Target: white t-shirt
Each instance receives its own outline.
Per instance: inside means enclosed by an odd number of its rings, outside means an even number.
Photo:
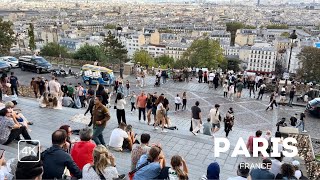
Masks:
[[[163,104],[161,103],[160,102],[157,106],[157,110],[162,110],[163,108]]]
[[[219,120],[219,116],[220,114],[219,110],[215,109],[217,108],[212,108],[209,113],[210,119],[211,119],[211,123],[216,124],[220,122]]]
[[[116,148],[122,148],[123,142],[125,138],[128,138],[128,133],[123,130],[119,128],[117,128],[113,130],[110,137],[109,146]]]
[[[117,101],[116,105],[117,109],[121,110],[125,108],[126,103],[125,99],[121,99]]]
[[[91,166],[91,164],[87,164],[83,167],[82,171],[82,175],[83,175],[82,179],[100,179],[99,175],[97,174]],[[106,180],[113,180],[114,178],[118,178],[118,172],[116,168],[117,167],[107,166],[102,173]]]
[[[175,97],[175,103],[177,104],[181,104],[181,98],[179,97]]]

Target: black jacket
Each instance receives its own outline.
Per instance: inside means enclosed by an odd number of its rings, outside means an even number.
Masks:
[[[65,166],[69,170],[72,175],[77,178],[80,179],[82,178],[82,173],[81,171],[75,163],[70,155],[66,152],[59,146],[58,145],[54,145],[41,153],[41,160],[43,161],[43,165],[44,171],[42,178],[45,179],[52,179],[56,178],[57,179],[61,179],[64,172]]]

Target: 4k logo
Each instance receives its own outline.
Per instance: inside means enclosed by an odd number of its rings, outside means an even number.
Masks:
[[[18,143],[18,161],[21,162],[39,162],[40,160],[40,155],[38,155],[40,150],[40,141],[38,140],[20,140]],[[38,157],[39,158],[35,161],[25,161],[21,160],[23,157],[30,156],[30,155]],[[38,146],[29,145],[27,142],[37,142],[38,144]]]

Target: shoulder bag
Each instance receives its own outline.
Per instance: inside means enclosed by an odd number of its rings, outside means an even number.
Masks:
[[[132,171],[128,173],[129,180],[133,180],[134,174],[142,168],[148,165],[150,162],[151,161],[147,160],[148,161],[138,167]]]
[[[97,173],[101,171],[97,170],[96,170],[94,166],[92,166],[93,169],[97,174],[100,178],[101,180],[105,180],[107,179],[103,176],[102,172],[101,174]]]

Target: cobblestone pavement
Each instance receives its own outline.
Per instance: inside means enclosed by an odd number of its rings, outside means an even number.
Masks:
[[[168,133],[162,133],[143,123],[138,123],[138,112],[129,113],[129,105],[127,105],[126,112],[127,123],[133,125],[135,132],[139,134],[144,133],[151,133],[151,143],[161,143],[165,153],[167,161],[167,165],[170,165],[170,157],[178,153],[186,159],[190,174],[190,179],[197,179],[206,173],[206,169],[209,164],[216,161],[220,164],[221,172],[221,179],[236,175],[236,167],[241,162],[249,162],[254,163],[261,162],[261,158],[250,158],[240,157],[232,158],[231,154],[239,137],[242,137],[246,142],[249,136],[259,129],[263,131],[270,130],[275,131],[277,121],[282,117],[289,117],[296,112],[302,112],[304,108],[289,108],[285,107],[277,108],[272,111],[265,111],[268,98],[266,97],[261,101],[250,99],[246,93],[242,99],[235,99],[234,103],[222,97],[221,89],[215,90],[208,88],[208,85],[195,82],[184,83],[182,82],[170,82],[160,87],[153,87],[154,78],[150,77],[146,79],[147,86],[143,88],[134,87],[134,78],[130,77],[129,78],[133,85],[132,90],[139,92],[143,89],[147,92],[152,92],[164,93],[168,98],[171,103],[169,114],[173,124],[177,126],[178,130],[169,131]],[[229,151],[220,155],[220,157],[214,157],[214,141],[212,137],[201,135],[195,136],[189,132],[190,122],[190,108],[197,100],[200,101],[200,107],[205,118],[211,108],[217,103],[221,105],[221,112],[223,117],[229,107],[233,107],[235,114],[235,125],[229,136],[231,147]],[[85,128],[85,124],[78,123],[70,121],[71,117],[77,114],[83,114],[85,109],[78,110],[65,108],[62,110],[44,109],[40,109],[37,102],[33,99],[20,98],[18,107],[21,108],[23,113],[29,120],[34,122],[32,129],[31,135],[33,139],[39,139],[44,147],[49,147],[52,132],[64,124],[70,124],[73,129]],[[128,173],[130,165],[130,154],[113,152],[115,155],[117,163],[117,167],[120,173]],[[174,108],[173,99],[177,93],[181,94],[186,90],[188,98],[187,111],[172,112]],[[320,126],[318,120],[313,118],[307,117],[307,121],[306,128],[312,137],[320,137],[319,130]],[[117,122],[114,109],[110,109],[111,113],[111,119],[108,123],[104,135],[107,143],[112,130],[117,127]],[[15,157],[17,153],[17,145],[13,143],[8,147],[4,147],[8,152],[7,157]],[[216,135],[216,137],[224,137],[223,124],[221,130]]]

